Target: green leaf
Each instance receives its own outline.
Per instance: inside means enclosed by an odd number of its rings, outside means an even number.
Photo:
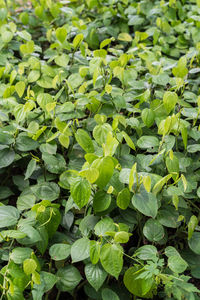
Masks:
[[[17,247],[13,249],[10,255],[10,259],[14,261],[16,264],[20,264],[24,262],[26,259],[30,258],[33,251],[31,248],[23,247]]]
[[[15,152],[12,150],[6,149],[2,149],[4,150],[0,150],[0,169],[3,168],[7,167],[7,166],[11,165],[15,158]]]
[[[29,225],[25,224],[26,225],[20,225],[19,227],[20,231],[24,232],[26,235],[26,237],[22,239],[18,239],[18,243],[24,245],[30,245],[35,244],[40,241],[42,240],[40,239],[42,239],[40,234],[39,233],[36,229]]]
[[[145,176],[142,178],[142,182],[146,191],[149,193],[151,190],[151,177],[149,176]]]
[[[71,254],[73,264],[75,262],[81,261],[89,257],[90,255],[90,240],[88,238],[84,237],[84,238],[79,239],[73,243],[72,247],[71,248]]]
[[[150,217],[155,218],[157,214],[158,209],[158,205],[156,197],[152,193],[148,193],[145,189],[141,189],[140,192],[141,193],[135,194],[132,198],[132,202],[133,206],[143,214]]]
[[[178,159],[174,154],[172,159],[169,157],[166,158],[166,165],[169,173],[173,173],[174,172],[179,174],[179,161]],[[176,174],[175,176],[177,177]]]
[[[166,91],[168,92],[165,92],[163,99],[164,106],[167,112],[168,113],[169,113],[174,109],[176,104],[178,101],[178,97],[176,93],[174,92]]]
[[[52,77],[43,75],[38,81],[37,79],[37,84],[41,87],[43,88],[50,89],[53,87],[53,81]]]
[[[0,206],[0,228],[12,226],[16,224],[20,216],[18,209],[12,206],[6,205],[8,206]]]
[[[188,131],[186,127],[185,127],[181,130],[181,134],[183,141],[185,149],[187,149],[188,134]]]
[[[36,197],[31,193],[29,191],[27,191],[22,192],[20,196],[17,199],[17,209],[21,211],[26,210],[32,208],[36,201]]]
[[[85,169],[79,172],[79,176],[80,175],[84,177],[86,177],[86,179],[91,183],[93,183],[98,179],[99,175],[99,171],[97,169],[90,167],[92,168]]]
[[[114,223],[112,219],[108,217],[105,217],[96,224],[94,230],[95,228],[95,234],[99,236],[105,236],[107,231],[112,231],[116,228],[115,227]]]
[[[173,247],[171,246],[169,246],[165,248],[165,255],[169,258],[171,256],[180,256],[179,252]]]
[[[59,209],[55,207],[46,207],[44,211],[42,210],[41,212],[37,211],[37,215],[36,219],[40,222],[41,226],[45,226],[46,231],[47,230],[49,238],[51,238],[55,233],[61,221],[61,215]]]
[[[75,135],[75,137],[80,146],[82,147],[84,151],[88,153],[92,153],[94,152],[94,148],[93,143],[90,137],[87,132],[82,129],[78,129]]]
[[[36,70],[33,70],[29,73],[28,78],[28,82],[31,83],[36,82],[40,77],[40,71]]]
[[[152,245],[145,245],[141,247],[136,250],[135,254],[139,259],[146,260],[151,260],[155,261],[157,258],[158,253],[156,247]]]
[[[49,253],[52,259],[56,261],[62,260],[67,258],[70,255],[71,251],[71,246],[67,244],[63,244],[59,243],[57,244],[53,244],[49,249]]]
[[[66,68],[68,64],[70,59],[68,55],[64,53],[60,54],[62,55],[56,57],[55,59],[55,63],[59,66]]]
[[[18,32],[17,31],[18,36],[23,39],[27,41],[30,41],[31,39],[31,34],[25,30],[23,30]]]
[[[122,131],[123,136],[127,144],[131,149],[136,150],[135,146],[132,140],[129,136],[125,131]]]
[[[104,124],[96,125],[94,129],[93,130],[93,136],[96,141],[99,145],[105,144],[106,143],[106,139],[107,135],[111,130],[112,133],[112,127],[107,123]]]
[[[171,270],[175,273],[182,273],[186,270],[188,265],[185,260],[181,258],[182,257],[175,255],[173,255],[168,258],[168,265]]]
[[[95,195],[93,201],[93,207],[95,212],[101,212],[106,210],[110,206],[111,200],[111,195],[110,195],[103,191],[98,191]]]
[[[75,74],[71,74],[68,78],[68,81],[70,85],[72,88],[72,89],[76,89],[77,88],[81,85],[84,80],[85,79],[81,77],[79,73],[73,73]]]
[[[175,208],[171,206],[169,206],[165,209],[160,209],[157,216],[157,220],[160,221],[158,222],[164,226],[172,228],[176,228],[181,224],[178,221],[179,214]]]
[[[74,201],[78,206],[80,208],[84,207],[88,202],[90,198],[91,192],[91,188],[90,184],[87,179],[80,177],[79,177],[71,184],[70,188],[71,194]]]
[[[191,250],[195,253],[199,255],[200,255],[200,232],[194,232],[192,236],[188,242],[188,244]]]
[[[79,225],[79,229],[81,232],[83,236],[85,236],[89,235],[89,234],[94,228],[99,219],[99,217],[92,215],[88,215],[84,217],[81,221]]]
[[[188,69],[186,68],[187,62],[186,56],[184,56],[180,58],[178,62],[177,66],[172,69],[172,72],[174,76],[180,78],[184,78],[188,73]]]
[[[25,83],[26,82],[20,81],[15,85],[15,89],[17,93],[20,98],[23,96],[25,89],[26,86]]]
[[[64,42],[67,36],[67,32],[66,28],[62,27],[60,27],[56,29],[56,37],[62,44]]]
[[[31,187],[31,188],[33,192],[39,199],[44,200],[54,201],[55,200],[59,197],[60,192],[60,188],[59,187],[56,183],[52,182],[44,182],[42,183],[41,183]]]
[[[56,284],[57,280],[56,276],[54,274],[47,272],[43,271],[40,273],[42,280],[43,278],[44,286],[44,292],[47,292],[52,289],[55,284]]]
[[[153,189],[153,191],[152,191],[154,195],[156,195],[168,181],[172,176],[170,173],[169,175],[167,175],[159,180],[154,186]]]
[[[25,237],[27,235],[19,230],[5,230],[1,231],[1,233],[0,240],[2,241],[6,238],[20,239]]]
[[[118,278],[123,266],[123,249],[120,245],[112,244],[105,244],[101,249],[100,256],[100,260],[102,265],[106,272],[118,279]]]
[[[84,37],[82,33],[81,33],[77,35],[76,35],[74,39],[73,40],[73,46],[75,49],[79,47],[79,46],[82,42]]]
[[[156,147],[160,146],[159,145],[159,141],[157,137],[153,136],[143,136],[139,138],[137,142],[138,147],[142,149],[146,149]]]
[[[47,230],[45,226],[44,226],[37,228],[37,230],[41,237],[41,240],[38,242],[36,244],[37,249],[39,250],[42,255],[44,254],[48,246],[49,238],[49,236]]]
[[[108,156],[103,158],[99,161],[99,160],[95,160],[92,165],[92,167],[97,168],[99,172],[99,174],[98,178],[95,183],[102,189],[107,185],[111,178],[113,174],[114,170],[114,165],[113,161],[111,157]],[[96,162],[97,163],[99,162],[99,165],[95,166]]]
[[[116,293],[110,289],[108,288],[104,288],[101,293],[102,295],[102,300],[109,300],[107,299],[114,300],[120,300],[120,299]]]
[[[46,105],[50,103],[53,103],[54,101],[53,97],[49,94],[45,93],[39,93],[39,95],[37,97],[37,102],[40,107],[45,111],[46,109]]]
[[[25,180],[29,178],[35,170],[36,168],[36,160],[32,160],[34,159],[30,160],[29,165],[28,163],[25,175],[25,179],[24,177]]]
[[[42,159],[44,160],[46,169],[51,173],[58,174],[62,173],[65,170],[66,166],[66,162],[64,158],[61,154],[52,155],[45,153],[42,154]]]
[[[21,135],[17,137],[16,142],[16,149],[23,152],[25,151],[29,151],[37,149],[39,147],[39,143],[38,142],[33,140],[33,139],[27,136]]]
[[[27,55],[32,53],[33,51],[34,53],[34,48],[35,44],[34,46],[34,41],[30,40],[32,41],[29,41],[25,44],[20,45],[20,51],[21,51],[23,55]]]
[[[69,265],[62,268],[59,268],[56,274],[57,280],[56,286],[59,290],[64,292],[67,291],[71,291],[78,285],[82,278],[78,270],[78,269],[71,265]]]
[[[37,268],[37,264],[36,264],[35,260],[34,260],[30,258],[31,259],[26,259],[23,263],[23,268],[24,272],[28,275],[32,274],[36,269]]]
[[[198,224],[198,220],[196,216],[194,215],[193,214],[190,218],[190,219],[188,223],[188,240],[190,240],[196,227]]]
[[[143,273],[142,268],[139,266],[137,265],[130,268],[125,272],[123,280],[126,287],[129,291],[131,293],[139,297],[143,297],[144,296],[150,291],[152,287],[154,282],[154,278],[136,278]]]
[[[131,42],[132,41],[132,37],[127,33],[123,32],[125,33],[120,33],[118,36],[118,40],[127,42]]]
[[[164,238],[164,229],[163,227],[157,220],[149,219],[145,224],[143,228],[143,233],[146,238],[150,241],[153,242],[157,242]]]
[[[192,145],[188,145],[187,147],[187,151],[190,153],[194,153],[200,151],[200,145],[198,144],[194,144]]]
[[[2,32],[1,38],[4,43],[8,43],[12,40],[13,36],[13,33],[7,30],[6,30]]]
[[[154,123],[155,118],[155,114],[153,110],[151,109],[146,108],[142,110],[141,116],[142,120],[147,127],[151,127]]]
[[[129,233],[128,233],[124,231],[120,231],[116,233],[114,237],[114,241],[117,243],[127,243],[129,240]]]
[[[124,182],[124,179],[122,182],[130,184],[129,185],[129,190],[132,191],[133,189],[133,187],[134,183],[138,183],[134,181],[138,181],[138,177],[136,167],[137,169],[137,163],[135,163],[132,167],[130,171],[129,176],[129,178],[128,182],[126,182],[127,178],[126,178]],[[124,171],[126,177],[128,175],[127,173],[128,169],[124,169],[123,171]],[[122,172],[120,177],[122,180],[122,174],[123,174]]]
[[[100,258],[100,253],[101,247],[99,242],[97,241],[90,241],[90,259],[92,263],[93,264],[97,264]]]
[[[117,198],[117,203],[118,207],[124,210],[126,210],[128,208],[130,201],[130,193],[128,189],[129,188],[125,188],[119,192]]]
[[[99,263],[95,265],[90,263],[86,265],[84,270],[85,272],[86,277],[91,286],[97,291],[98,291],[103,284],[107,276],[107,274],[102,268]]]
[[[58,137],[60,143],[63,147],[68,148],[69,146],[70,140],[68,134],[65,134],[63,133],[59,135],[59,139]]]

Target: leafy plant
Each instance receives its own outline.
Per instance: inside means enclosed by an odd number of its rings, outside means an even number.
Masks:
[[[0,300],[45,299],[80,299],[157,299],[200,300],[199,284],[200,272],[200,229],[199,225],[200,171],[199,153],[200,127],[200,105],[199,76],[200,45],[199,24],[200,2],[180,0],[159,1],[101,0],[71,1],[41,0],[23,1],[1,0],[0,5],[0,172],[1,179],[0,188]]]

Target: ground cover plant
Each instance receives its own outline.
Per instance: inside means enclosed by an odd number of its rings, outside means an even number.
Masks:
[[[200,260],[200,228],[199,224],[200,208],[200,78],[200,0],[141,1],[125,0],[77,0],[65,1],[45,0],[19,1],[0,0],[0,211],[0,300],[81,299],[117,300],[132,299],[199,300]]]

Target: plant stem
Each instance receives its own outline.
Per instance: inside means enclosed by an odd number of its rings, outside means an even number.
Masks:
[[[61,292],[59,289],[56,297],[56,300],[59,300]]]

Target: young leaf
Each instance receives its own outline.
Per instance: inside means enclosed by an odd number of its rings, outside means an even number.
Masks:
[[[137,163],[135,163],[132,168],[130,172],[129,179],[129,189],[131,192],[133,188],[135,173],[137,177],[137,170],[136,172]]]
[[[82,33],[81,33],[77,35],[76,35],[74,39],[73,40],[73,46],[76,50],[77,49],[83,40],[84,37]]]
[[[156,195],[168,181],[172,176],[170,173],[169,175],[167,175],[158,181],[153,188],[153,191],[152,191],[154,195]]]
[[[193,214],[190,218],[190,219],[188,223],[188,240],[190,240],[196,227],[198,224],[198,220],[196,216],[194,215]]]
[[[114,170],[114,164],[112,158],[109,156],[105,156],[107,157],[102,158],[99,163],[99,166],[97,166],[98,172],[99,170],[99,175],[97,181],[95,183],[102,189],[107,185],[111,178],[113,174]],[[92,167],[96,168],[95,167],[95,162],[97,161],[94,161],[92,165]]]
[[[165,92],[163,99],[164,106],[167,112],[168,113],[169,113],[174,109],[176,104],[178,100],[178,97],[176,93],[174,92],[166,91],[168,92]]]
[[[151,177],[149,176],[144,176],[142,180],[143,182],[143,184],[147,192],[150,192],[151,188]]]
[[[20,81],[15,85],[15,89],[17,93],[20,98],[23,96],[25,89],[26,86],[25,83],[26,82]]]
[[[131,42],[132,41],[132,37],[127,33],[123,32],[125,33],[120,33],[118,36],[118,40],[124,41],[127,42]]]
[[[125,188],[119,192],[117,198],[117,203],[118,207],[124,210],[127,209],[128,205],[129,207],[130,199],[130,193],[128,189],[126,188]]]
[[[31,259],[26,259],[23,263],[23,268],[24,272],[28,275],[32,274],[36,269],[37,268],[37,264],[36,264],[35,260],[34,260],[30,258]]]
[[[67,36],[67,32],[66,28],[62,27],[58,28],[56,30],[56,37],[62,44],[64,42]]]

